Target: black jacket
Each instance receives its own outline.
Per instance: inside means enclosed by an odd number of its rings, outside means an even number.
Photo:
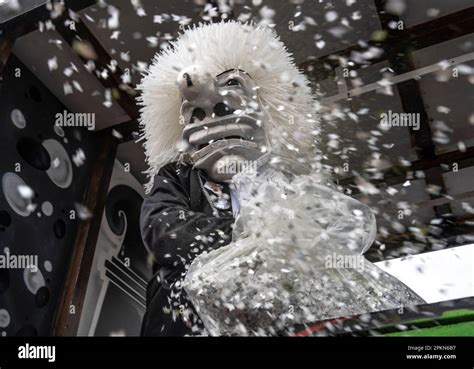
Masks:
[[[231,201],[228,188],[225,184],[216,185],[209,182],[204,172],[192,169],[188,164],[171,163],[162,168],[154,179],[154,186],[150,194],[143,202],[140,220],[143,241],[152,252],[155,258],[154,275],[147,288],[147,308],[143,321],[141,334],[145,336],[179,336],[196,333],[190,329],[194,322],[185,322],[179,313],[174,318],[170,311],[180,312],[187,307],[194,311],[177,282],[185,275],[186,268],[199,253],[226,245],[230,242],[234,219],[232,214]],[[191,316],[196,317],[195,313]]]

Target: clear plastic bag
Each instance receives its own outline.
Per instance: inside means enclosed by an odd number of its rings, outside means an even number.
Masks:
[[[422,299],[400,282],[365,259],[362,255],[373,243],[376,232],[375,217],[367,206],[324,185],[320,175],[292,175],[292,171],[268,165],[259,171],[259,175],[242,175],[238,180],[241,208],[234,229],[233,242],[225,247],[200,255],[189,267],[183,286],[210,335],[273,335],[288,334],[295,325],[308,324],[315,321],[399,307],[422,303]]]

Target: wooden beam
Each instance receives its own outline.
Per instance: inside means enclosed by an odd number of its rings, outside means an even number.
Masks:
[[[83,21],[75,21],[73,28],[68,22],[73,21],[66,16],[54,20],[56,30],[63,38],[70,47],[77,52],[80,47],[90,47],[95,55],[93,59],[94,64],[97,71],[107,70],[108,78],[97,77],[99,81],[106,89],[111,89],[113,98],[119,105],[129,116],[133,121],[139,117],[139,112],[134,97],[135,91],[135,87],[129,84],[124,84],[122,80],[123,70],[117,65],[113,71],[110,67],[113,60],[106,49],[102,45]],[[89,60],[83,53],[79,52],[78,55],[86,64]]]
[[[369,41],[367,45],[379,47],[383,49],[383,53],[380,57],[370,60],[370,64],[375,64],[395,57],[408,51],[411,52],[428,47],[463,36],[474,33],[474,6],[437,18],[400,31],[396,34],[389,35],[384,41]],[[325,65],[333,69],[341,66],[339,59],[340,57],[350,60],[351,53],[354,51],[362,52],[367,50],[367,48],[359,45],[355,45],[341,50],[298,65],[302,69],[306,69],[311,66],[313,70],[321,70]],[[356,63],[349,68],[354,70],[363,66]]]
[[[418,250],[420,253],[433,251],[430,243],[434,240],[437,244],[442,240],[445,244],[445,248],[456,247],[468,243],[467,239],[463,239],[462,236],[469,235],[474,237],[474,217],[470,216],[463,219],[457,219],[449,220],[439,225],[425,224],[418,224],[417,227],[424,233],[427,238],[423,250]],[[404,242],[409,242],[421,246],[421,241],[412,234],[411,231],[407,231],[399,234],[391,234],[386,237],[379,240],[385,244],[385,249],[381,250],[374,246],[370,248],[364,256],[369,260],[373,262],[381,260],[387,260],[395,257],[394,250],[400,249]],[[431,236],[432,240],[429,239]]]
[[[38,29],[38,23],[50,20],[52,15],[50,5],[46,4],[27,11],[0,24],[4,36],[13,39],[13,40]],[[55,4],[60,7],[63,3],[65,13],[69,9],[75,12],[79,11],[97,3],[97,0],[83,0],[79,1],[75,0],[65,0],[60,3],[59,1],[49,2],[51,4]]]
[[[371,64],[388,60],[396,70],[397,74],[413,70],[413,64],[408,56],[410,52],[463,36],[474,32],[474,6],[415,26],[404,30],[394,30],[387,26],[392,21],[397,22],[399,19],[385,11],[385,1],[376,0],[381,23],[387,35],[383,42],[370,41],[368,45],[381,47],[384,51],[382,56],[376,60],[371,60]],[[419,112],[423,127],[418,131],[411,130],[412,141],[419,156],[418,160],[411,163],[411,167],[395,166],[385,171],[382,180],[374,181],[374,185],[381,184],[391,185],[403,183],[407,179],[406,174],[411,171],[423,170],[428,173],[427,182],[441,186],[445,191],[445,186],[441,175],[443,171],[440,165],[457,163],[461,166],[469,166],[474,160],[474,153],[471,147],[463,152],[457,151],[436,155],[428,119],[418,85],[416,81],[408,81],[397,84],[405,112]],[[324,65],[335,68],[340,66],[338,57],[349,59],[352,51],[363,51],[367,48],[356,45],[339,52],[324,56],[299,66],[303,68],[311,65],[316,70],[325,69]],[[339,184],[343,186],[350,186],[354,193],[359,193],[353,177],[339,180]],[[450,213],[450,208],[446,207],[438,209],[438,213]],[[357,64],[350,69],[360,68],[362,66]]]
[[[447,197],[434,199],[432,200],[422,201],[415,204],[418,208],[425,207],[430,207],[440,205],[447,203],[449,203],[452,201],[463,201],[471,199],[474,199],[474,191],[469,191],[458,194],[454,194]]]
[[[119,124],[112,127],[114,130],[120,134],[119,141],[119,143],[124,143],[132,140],[136,140],[140,131],[140,129],[139,124],[137,120],[132,120],[130,121],[124,122]]]
[[[428,114],[427,114],[418,81],[414,79],[410,79],[396,85],[401,101],[404,113],[415,114],[419,117],[419,127],[409,127],[411,139],[418,156],[421,159],[432,159],[436,157],[435,146],[432,138],[432,134]],[[386,32],[387,36],[385,45],[386,49],[399,48],[399,52],[388,54],[388,59],[389,65],[397,75],[409,72],[416,69],[410,55],[412,45],[404,43],[397,45],[400,39],[407,36],[404,31],[397,28],[389,27],[390,23],[397,24],[401,21],[398,16],[388,13],[385,9],[388,0],[375,0],[375,4],[378,12],[382,28]],[[431,199],[441,199],[446,192],[446,186],[442,175],[443,171],[438,167],[433,167],[424,171],[426,184],[440,187],[440,194],[429,194]],[[452,210],[449,203],[434,206],[435,214],[440,217],[444,215],[452,215]],[[427,35],[431,35],[431,32],[426,33],[426,29],[422,29]],[[414,38],[413,43],[418,42]]]
[[[474,166],[474,147],[470,147],[462,151],[458,150],[441,154],[431,158],[425,158],[414,161],[408,166],[403,166],[400,164],[395,165],[392,167],[382,171],[383,175],[381,179],[371,181],[377,187],[384,185],[391,186],[389,185],[403,184],[407,179],[407,175],[416,171],[427,171],[433,168],[440,167],[442,168],[443,166],[452,170],[455,163],[458,170],[469,167]],[[354,177],[348,177],[337,179],[338,185],[351,188],[353,194],[360,193],[356,186]]]
[[[415,149],[420,159],[432,160],[436,158],[435,145],[432,139],[432,133],[428,117],[417,80],[409,80],[396,85],[399,93],[404,112],[418,114],[419,118],[419,129],[414,129],[414,127],[410,127],[410,135]],[[425,180],[428,185],[433,185],[440,188],[440,194],[430,194],[431,199],[441,199],[446,192],[446,186],[442,175],[444,171],[438,166],[434,166],[423,170],[425,174]],[[403,73],[409,71],[413,66],[407,55],[399,65],[392,64],[392,69],[399,73]],[[434,206],[435,213],[440,216],[453,214],[449,203],[442,203],[444,204]]]
[[[426,157],[422,159],[417,160],[411,163],[411,170],[427,170],[435,167],[444,165],[449,167],[453,170],[453,164],[457,164],[458,169],[469,167],[474,165],[474,146],[471,146],[462,151],[461,150],[457,150],[439,154],[434,157]]]
[[[85,192],[83,203],[92,213],[92,217],[81,221],[77,232],[72,255],[64,285],[63,292],[54,320],[52,335],[57,336],[73,336],[77,333],[90,273],[101,224],[102,216],[104,210],[118,145],[118,141],[112,134],[109,128],[96,133],[99,140],[101,148],[90,175],[90,179]]]
[[[120,106],[130,117],[133,120],[138,118],[139,114],[134,98],[135,90],[134,86],[122,83],[121,77],[124,72],[117,66],[114,71],[110,69],[112,59],[104,47],[100,43],[83,21],[74,21],[74,27],[70,26],[69,10],[75,13],[81,10],[97,3],[97,0],[83,0],[79,1],[65,0],[62,6],[63,10],[62,15],[52,18],[51,5],[43,5],[28,11],[1,24],[1,34],[4,38],[13,40],[38,29],[38,23],[50,20],[55,24],[56,29],[72,49],[83,42],[92,48],[97,57],[94,61],[97,70],[107,70],[109,77],[105,79],[97,78],[105,88],[111,90],[112,96]],[[78,54],[84,62],[89,61],[83,55]],[[56,6],[61,6],[59,2],[55,2]]]
[[[11,55],[14,44],[14,40],[13,39],[7,37],[0,40],[0,82],[3,78],[3,72],[4,68],[7,63],[10,56]]]

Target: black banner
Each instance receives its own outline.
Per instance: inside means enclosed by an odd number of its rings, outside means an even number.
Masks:
[[[353,367],[376,368],[474,368],[474,339],[470,337],[304,337],[269,338],[209,338],[205,337],[173,338],[127,338],[121,337],[85,338],[4,338],[0,346],[0,369],[21,368],[131,368],[135,369],[148,368],[192,368],[196,367],[217,368],[260,368],[264,367],[305,368],[349,368]]]

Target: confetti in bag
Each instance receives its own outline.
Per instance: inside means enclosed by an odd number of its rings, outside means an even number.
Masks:
[[[375,239],[376,227],[375,217],[367,206],[322,184],[322,179],[317,175],[291,175],[289,171],[275,170],[274,166],[268,165],[259,169],[259,175],[243,174],[236,179],[241,209],[234,228],[233,242],[225,247],[201,255],[191,264],[184,282],[184,288],[209,333],[213,335],[270,335],[291,334],[292,327],[320,320],[423,303],[422,299],[395,278],[384,272],[361,256],[371,245]]]

